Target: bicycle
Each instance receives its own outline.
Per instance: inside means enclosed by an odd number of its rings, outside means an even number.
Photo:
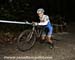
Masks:
[[[41,35],[44,30],[40,25],[40,27],[35,25],[33,24],[35,23],[30,23],[28,24],[32,25],[32,29],[31,30],[27,30],[29,29],[23,31],[19,36],[17,40],[17,48],[21,51],[26,51],[30,49],[34,46],[35,43],[37,38],[40,37],[41,37]]]

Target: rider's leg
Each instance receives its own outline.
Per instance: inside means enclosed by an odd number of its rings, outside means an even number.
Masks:
[[[54,45],[54,43],[51,37],[52,37],[53,28],[51,28],[50,31],[47,32],[46,38],[48,42],[51,46],[52,49]]]
[[[51,40],[51,35],[47,35],[46,38],[47,40],[51,45],[53,42],[52,38]]]
[[[42,39],[44,41],[46,36],[44,35],[42,35],[41,37],[41,41]]]
[[[41,40],[45,40],[46,36],[46,35],[45,31],[43,31],[41,36]]]
[[[47,35],[46,37],[49,45],[49,48],[53,49],[52,48],[54,47],[54,43],[52,39],[51,40],[51,36]]]
[[[44,43],[45,38],[46,37],[42,35],[39,39],[40,39],[40,43]]]
[[[46,39],[46,34],[43,32],[40,38],[41,38],[40,42],[43,43],[44,43],[45,37]]]

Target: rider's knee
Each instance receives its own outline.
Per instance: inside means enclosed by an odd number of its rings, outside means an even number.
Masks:
[[[43,39],[41,40],[45,40],[45,36],[40,37]]]
[[[47,35],[46,38],[47,40],[51,40],[51,35]]]

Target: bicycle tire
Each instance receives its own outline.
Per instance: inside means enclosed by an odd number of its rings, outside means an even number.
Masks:
[[[34,45],[36,41],[36,38],[34,32],[31,30],[26,30],[22,32],[19,36],[17,40],[17,47],[20,51],[24,51],[23,52],[28,50],[32,48]],[[25,38],[24,39],[22,42],[21,39],[21,38]],[[26,34],[27,34],[27,35],[26,36]],[[25,37],[23,37],[23,36],[24,36]],[[28,40],[30,41],[27,41]],[[22,45],[21,46],[21,44],[22,44]],[[28,46],[27,47],[27,45],[28,45]]]

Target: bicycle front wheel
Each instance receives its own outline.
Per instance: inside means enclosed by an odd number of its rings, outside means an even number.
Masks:
[[[21,51],[26,51],[32,48],[36,40],[36,38],[34,36],[34,32],[31,30],[26,30],[22,32],[19,36],[17,42],[17,48]]]

